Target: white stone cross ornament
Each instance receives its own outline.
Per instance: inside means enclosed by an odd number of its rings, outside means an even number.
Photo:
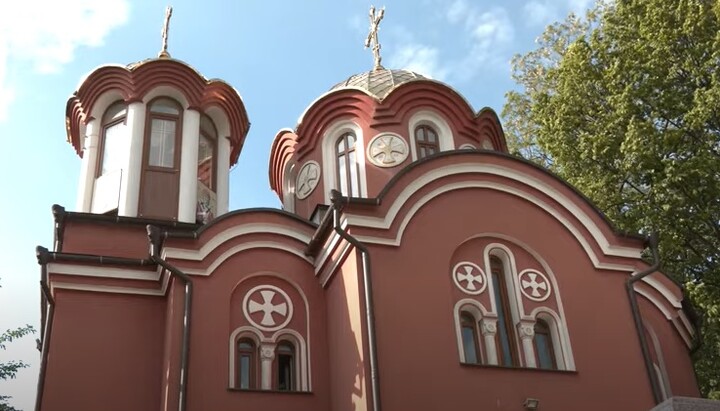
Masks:
[[[457,287],[466,294],[476,295],[481,293],[485,290],[487,281],[484,273],[480,267],[473,263],[469,262],[461,262],[456,264],[453,270],[453,279]]]
[[[275,331],[284,327],[290,322],[293,311],[292,303],[288,295],[281,288],[271,285],[261,285],[254,288],[247,292],[243,300],[243,311],[246,318],[252,325],[263,331]],[[257,313],[263,314],[259,321],[255,320],[260,316],[252,316]]]
[[[276,323],[272,315],[274,313],[278,313],[283,317],[287,315],[287,304],[284,302],[276,305],[272,303],[273,298],[276,294],[276,291],[264,290],[260,292],[262,299],[262,304],[252,300],[249,301],[248,308],[249,313],[252,314],[262,310],[263,314],[263,317],[260,323],[265,326],[274,326]]]
[[[524,270],[519,276],[521,286],[521,290],[524,295],[534,301],[542,301],[548,298],[551,290],[548,278],[542,273],[531,270]]]

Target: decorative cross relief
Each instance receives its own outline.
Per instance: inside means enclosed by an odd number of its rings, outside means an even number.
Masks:
[[[263,331],[275,331],[283,328],[289,323],[292,317],[293,309],[292,303],[288,295],[280,288],[270,285],[263,285],[252,288],[246,295],[243,300],[243,311],[246,318],[252,325]],[[259,312],[262,314],[261,320],[257,321]]]
[[[544,301],[551,295],[551,287],[550,282],[546,275],[534,270],[525,270],[518,275],[521,287],[521,291],[524,296],[534,301]]]
[[[392,134],[383,134],[375,137],[371,140],[368,146],[368,158],[371,163],[380,167],[393,167],[399,165],[408,157],[409,151],[408,146],[404,139],[399,136]]]
[[[300,169],[296,182],[296,195],[298,199],[303,199],[308,197],[314,190],[317,186],[320,180],[320,167],[318,163],[314,161],[307,161]]]
[[[464,293],[472,295],[477,295],[483,292],[487,285],[487,280],[484,272],[479,266],[471,262],[464,261],[455,265],[452,272],[453,279],[456,286]]]

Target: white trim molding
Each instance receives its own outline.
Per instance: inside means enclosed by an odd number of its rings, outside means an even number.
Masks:
[[[360,195],[364,198],[368,197],[367,190],[365,143],[362,128],[357,124],[350,120],[341,120],[332,125],[325,133],[322,138],[323,178],[323,190],[325,194],[325,204],[330,204],[330,193],[331,189],[340,189],[336,179],[337,159],[336,146],[336,142],[344,133],[351,132],[355,135],[356,141],[355,146],[356,157],[359,167]]]
[[[605,255],[640,259],[642,250],[638,248],[612,245],[595,221],[567,196],[542,181],[508,167],[474,162],[449,165],[431,170],[416,179],[405,187],[393,203],[384,217],[370,217],[347,214],[348,225],[388,230],[397,217],[400,211],[414,194],[432,182],[445,177],[462,174],[490,174],[507,178],[544,193],[559,203],[567,212],[576,217]],[[371,237],[362,237],[368,241],[399,246],[404,231],[411,218],[425,204],[439,195],[456,190],[471,188],[487,188],[511,194],[529,201],[550,214],[570,231],[580,243],[597,268],[613,269],[613,265],[601,263],[586,238],[574,224],[562,215],[560,211],[541,199],[523,190],[505,184],[486,181],[469,180],[452,183],[439,187],[417,200],[405,214],[395,238],[379,242]]]

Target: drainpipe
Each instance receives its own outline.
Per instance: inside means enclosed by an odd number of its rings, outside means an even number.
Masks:
[[[47,265],[50,262],[56,261],[86,263],[99,265],[130,266],[146,266],[155,264],[152,260],[144,259],[136,259],[108,256],[104,256],[55,252],[50,252],[46,247],[38,246],[36,249],[36,255],[38,262],[41,266],[41,278],[40,282],[43,295],[41,301],[41,329],[42,337],[40,349],[42,354],[41,357],[41,366],[38,381],[38,388],[36,396],[36,403],[35,410],[39,411],[42,404],[47,362],[51,334],[54,316],[54,311],[55,303],[49,288]],[[57,240],[55,246],[61,249],[61,236],[59,246]],[[62,233],[62,227],[59,232]]]
[[[333,227],[335,232],[361,252],[362,274],[364,293],[365,313],[368,330],[368,339],[370,362],[371,384],[373,411],[381,411],[380,393],[378,367],[377,352],[373,303],[370,258],[368,250],[365,246],[341,227],[340,220],[340,211],[342,206],[341,202],[348,202],[348,198],[342,196],[340,192],[336,190],[331,190],[331,200],[332,204],[331,211],[333,215]]]
[[[657,405],[662,402],[662,395],[655,373],[646,336],[642,317],[640,313],[637,297],[634,288],[634,284],[649,275],[657,271],[660,267],[660,261],[658,249],[658,237],[657,233],[653,233],[650,237],[649,241],[651,250],[653,257],[653,264],[649,267],[628,278],[626,282],[626,288],[630,302],[631,310],[635,326],[639,339],[645,365],[652,391],[654,401]]]
[[[167,262],[159,256],[160,242],[170,236],[167,230],[161,230],[159,227],[148,225],[147,230],[150,246],[150,259],[169,272],[173,276],[181,280],[184,284],[184,298],[183,319],[182,342],[181,349],[179,387],[180,389],[179,396],[178,411],[185,411],[187,402],[188,359],[189,355],[189,339],[190,333],[193,283],[189,276]],[[192,232],[186,234],[188,238],[192,238],[196,237],[196,233]]]
[[[50,292],[48,284],[47,259],[48,249],[38,246],[36,249],[36,255],[38,262],[41,266],[41,277],[40,281],[43,298],[42,303],[43,307],[41,322],[42,333],[41,350],[41,364],[37,388],[35,410],[40,411],[42,404],[45,378],[50,340],[54,314],[54,300]]]

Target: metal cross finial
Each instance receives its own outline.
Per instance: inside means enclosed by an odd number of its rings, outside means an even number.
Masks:
[[[171,6],[167,6],[163,28],[161,32],[162,38],[162,48],[158,56],[160,58],[169,58],[170,56],[167,50],[168,46],[168,35],[170,19],[172,15],[172,10],[173,10]]]
[[[384,15],[384,6],[376,15],[374,6],[371,6],[369,14],[370,28],[365,44],[365,48],[372,47],[374,58],[374,70],[382,69],[380,52],[381,46],[378,39],[379,24]]]

